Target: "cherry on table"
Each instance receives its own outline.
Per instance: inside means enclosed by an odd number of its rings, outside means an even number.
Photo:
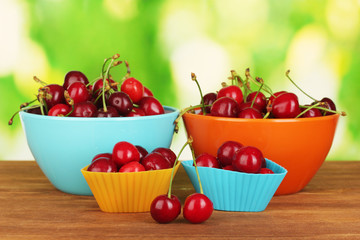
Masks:
[[[173,166],[176,159],[176,155],[171,149],[167,148],[160,147],[155,149],[151,152],[155,152],[159,153],[164,156],[167,161],[168,161],[170,166]]]
[[[139,108],[143,110],[147,116],[150,115],[155,115],[164,114],[165,112],[164,108],[163,107],[159,101],[156,98],[148,96],[149,97],[144,97],[140,100],[139,104]]]
[[[132,101],[133,103],[137,103],[141,100],[143,96],[144,88],[141,82],[136,79],[131,77],[132,78],[127,78],[121,85],[121,91],[127,93]]]
[[[232,165],[233,157],[236,151],[237,151],[244,146],[240,143],[235,141],[226,141],[218,148],[217,153],[217,157],[219,161],[223,167],[230,165]]]
[[[167,194],[166,194],[156,197],[152,202],[150,208],[150,212],[153,219],[159,223],[167,223],[171,222],[177,218],[181,212],[181,204],[179,199],[175,195],[171,195],[170,199]]]
[[[207,153],[202,153],[197,157],[195,161],[196,161],[196,165],[199,167],[204,167],[217,168],[221,168],[220,164],[217,158]]]
[[[204,222],[205,221],[212,215],[213,209],[213,204],[211,200],[205,195],[200,193],[194,193],[187,197],[184,204],[183,209],[183,214],[184,218],[190,222],[195,224]]]
[[[89,83],[89,82],[86,76],[82,72],[78,71],[69,71],[65,76],[64,82],[63,85],[64,89],[68,89],[68,88],[72,83],[77,82],[81,82],[86,85]]]
[[[140,154],[136,147],[132,144],[128,142],[124,141],[123,141],[116,143],[113,148],[112,155],[112,160],[120,167],[125,164],[132,161],[136,161],[139,162],[140,160]]]
[[[117,172],[117,165],[111,160],[110,160],[107,158],[101,157],[103,158],[98,158],[98,159],[91,163],[87,169],[87,171],[98,172]]]
[[[121,167],[120,166],[119,172],[138,172],[145,171],[145,167],[143,165],[136,161],[132,161],[130,162],[129,162],[125,164]]]
[[[128,95],[124,92],[116,92],[111,94],[108,100],[108,104],[116,109],[120,115],[126,115],[130,113],[132,111],[133,107],[133,103]]]
[[[81,102],[74,104],[74,108],[72,113],[69,115],[72,117],[94,117],[97,110],[96,106],[91,102],[89,101],[85,101],[87,102]]]
[[[212,116],[227,117],[237,117],[239,113],[239,106],[237,102],[232,98],[228,97],[223,97],[219,98],[212,104],[210,112]]]
[[[145,167],[146,171],[151,170],[157,170],[166,169],[172,167],[169,163],[165,158],[164,156],[159,153],[155,152],[153,152],[148,154],[141,160],[141,164]]]
[[[65,116],[71,112],[72,108],[68,105],[66,104],[61,103],[54,105],[48,112],[48,116]]]
[[[258,148],[251,146],[245,146],[241,148],[234,154],[232,165],[236,171],[244,172],[249,173],[259,173],[262,166],[263,158],[264,160],[262,153]]]

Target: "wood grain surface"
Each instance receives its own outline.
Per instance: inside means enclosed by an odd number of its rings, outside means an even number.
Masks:
[[[0,161],[0,239],[148,239],[360,239],[360,162],[325,162],[317,174],[304,190],[296,194],[273,197],[265,211],[256,213],[215,211],[209,220],[201,224],[190,224],[180,215],[175,222],[168,224],[158,224],[154,222],[149,213],[104,213],[99,209],[95,200],[92,196],[80,196],[67,194],[57,190],[52,186],[38,167],[34,161]],[[194,190],[182,166],[175,178],[173,193],[177,195],[183,203],[187,195],[192,194]]]

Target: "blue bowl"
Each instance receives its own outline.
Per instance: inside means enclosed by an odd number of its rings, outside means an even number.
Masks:
[[[22,125],[27,141],[29,147],[38,165],[49,180],[55,187],[63,192],[80,195],[92,195],[91,191],[81,172],[82,168],[90,163],[93,157],[99,153],[112,152],[113,146],[120,141],[128,141],[135,145],[142,145],[148,152],[158,147],[164,147],[169,148],[171,144],[175,127],[174,120],[178,117],[179,113],[177,109],[169,107],[164,107],[166,114],[140,117],[94,118],[61,117],[45,116],[33,114],[22,111],[20,115]]]
[[[203,189],[204,194],[212,201],[216,210],[229,211],[257,212],[265,210],[272,197],[287,173],[287,170],[279,165],[267,159],[266,158],[267,168],[272,170],[275,174],[251,174],[214,168],[202,167],[198,167],[199,174]],[[193,161],[191,160],[181,162],[194,187],[196,192],[200,192],[199,185]]]

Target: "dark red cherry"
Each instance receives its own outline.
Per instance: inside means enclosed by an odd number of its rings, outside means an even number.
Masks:
[[[69,86],[67,90],[71,99],[73,100],[75,104],[78,103],[87,101],[91,99],[91,96],[85,84],[81,82],[74,82]]]
[[[75,82],[81,82],[86,85],[90,82],[88,80],[87,78],[82,72],[78,71],[69,71],[65,76],[64,82],[63,84],[63,88],[67,90],[70,85]]]
[[[150,96],[154,97],[152,96],[154,96],[151,90],[148,88],[144,86],[143,97]]]
[[[139,152],[140,156],[140,162],[148,153],[148,151],[144,148],[142,146],[136,145],[135,146]]]
[[[222,98],[218,98],[212,105],[210,112],[212,116],[227,117],[237,117],[239,113],[239,106],[237,102],[232,98],[228,97],[220,97]]]
[[[45,101],[48,110],[49,109],[50,109],[57,104],[64,103],[65,103],[64,90],[65,89],[61,86],[57,84],[49,84],[42,88],[44,92],[43,98]]]
[[[104,110],[104,108],[99,108],[95,114],[95,117],[120,117],[119,113],[118,112],[115,108],[111,106],[107,106],[107,111]]]
[[[265,168],[261,168],[260,172],[258,173],[263,174],[274,174],[274,173],[271,169]]]
[[[116,109],[120,115],[124,115],[124,116],[130,113],[133,108],[133,103],[128,95],[124,92],[113,92],[115,93],[111,94],[108,100],[108,104]]]
[[[148,96],[149,97],[144,97],[140,100],[139,105],[140,109],[142,109],[145,113],[145,115],[155,115],[164,114],[165,112],[163,107],[159,101],[156,98]]]
[[[205,94],[203,98],[204,102],[205,105],[211,105],[215,102],[217,98],[217,94],[212,92]],[[211,106],[207,107],[205,107],[206,113],[210,113],[211,107]]]
[[[240,112],[238,116],[238,118],[253,119],[262,119],[263,117],[263,116],[257,109],[253,108],[246,108]]]
[[[211,200],[205,195],[200,193],[194,193],[186,198],[183,208],[183,214],[184,218],[190,222],[195,224],[204,222],[205,221],[212,215],[213,209],[213,204]]]
[[[108,158],[106,159],[111,160],[112,158],[112,154],[110,153],[101,153],[96,155],[95,155],[92,160],[91,162],[93,162],[98,159],[101,158]]]
[[[222,169],[231,171],[235,171],[235,170],[232,165],[226,165],[228,166],[224,166]]]
[[[235,141],[226,141],[218,148],[217,153],[217,158],[222,166],[225,167],[225,166],[232,165],[233,157],[236,151],[237,151],[244,146],[240,143]]]
[[[253,100],[255,104],[256,103],[260,109],[260,113],[261,112],[265,111],[267,103],[267,101],[265,96],[262,92],[258,92],[256,91],[249,94],[246,99],[247,102],[251,102],[252,104]],[[255,98],[256,95],[256,100]]]
[[[128,142],[124,141],[123,141],[116,143],[113,148],[112,155],[112,160],[120,167],[131,161],[135,161],[139,162],[140,160],[140,154],[136,147],[132,144]]]
[[[272,115],[276,118],[294,118],[298,115],[300,114],[300,109],[299,105],[298,98],[295,94],[291,93],[284,93],[274,98],[274,100],[272,106]]]
[[[331,110],[336,111],[336,106],[334,102],[329,98],[325,97],[326,98],[320,99],[322,100],[320,101],[325,103],[325,106],[324,107]],[[323,110],[323,115],[332,115],[335,113],[324,111]]]
[[[317,117],[323,116],[320,110],[315,108],[312,108],[308,110],[302,115],[301,116],[302,118]],[[303,112],[307,109],[305,107],[303,110],[302,108],[302,112]],[[310,105],[306,105],[307,107],[311,107]]]
[[[145,112],[142,109],[135,107],[134,106],[130,113],[127,114],[126,117],[138,117],[145,116]]]
[[[55,105],[49,110],[48,115],[51,116],[65,116],[70,113],[72,109],[69,105],[61,103]]]
[[[74,104],[74,109],[72,113],[69,115],[72,117],[94,117],[97,110],[96,106],[91,102],[89,101],[85,101],[87,102],[81,102]]]
[[[117,172],[117,167],[115,163],[113,161],[106,158],[100,158],[91,163],[87,169],[87,171],[98,172]]]
[[[228,97],[232,98],[239,104],[241,104],[243,101],[243,95],[242,91],[238,86],[232,85],[230,86],[224,87],[218,91],[217,97],[218,99],[222,97]]]
[[[239,112],[240,112],[245,109],[248,108],[250,108],[252,104],[252,107],[256,109],[260,112],[262,112],[262,108],[260,108],[260,106],[255,103],[253,105],[252,102],[243,102],[243,103],[239,105]]]
[[[102,92],[103,88],[103,81],[104,83],[103,79],[99,79],[93,84],[92,89],[92,91],[95,97],[99,96]],[[116,91],[117,91],[117,86],[113,84],[116,82],[114,80],[110,79],[110,84],[112,84],[111,88]],[[109,80],[108,79],[106,80],[107,84],[109,84]]]
[[[159,153],[165,157],[165,158],[169,163],[170,167],[172,167],[173,166],[176,159],[176,155],[171,149],[167,148],[160,147],[155,149],[151,152],[155,152]]]
[[[144,88],[141,82],[134,78],[128,78],[122,83],[121,87],[121,91],[127,93],[132,101],[133,103],[137,103],[141,100],[143,96]]]
[[[28,113],[40,115],[42,115],[40,107],[35,107],[37,108],[32,108],[25,111]]]
[[[127,163],[121,167],[120,166],[119,172],[138,172],[145,171],[145,169],[143,165],[136,161],[132,161]]]
[[[249,173],[259,173],[262,166],[263,156],[261,151],[255,147],[250,146],[246,146],[241,148],[240,148],[234,155],[232,163],[233,168],[237,171]]]
[[[221,168],[220,164],[216,157],[213,156],[207,153],[203,153],[198,156],[195,161],[196,161],[196,165],[199,167],[204,167],[217,168]]]
[[[165,158],[164,156],[159,153],[155,152],[152,152],[147,155],[142,159],[141,164],[145,166],[146,171],[151,170],[157,170],[166,169],[172,167],[169,163]]]
[[[152,217],[156,222],[161,223],[167,223],[171,222],[177,218],[181,212],[181,205],[180,201],[175,195],[171,195],[170,199],[167,194],[166,194],[156,197],[152,202],[150,208],[150,212]]]
[[[285,91],[278,91],[280,92],[276,92],[272,94],[274,95],[270,96],[269,101],[273,102],[275,98],[285,93],[288,93]]]

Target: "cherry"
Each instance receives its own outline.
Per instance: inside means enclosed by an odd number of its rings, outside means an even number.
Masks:
[[[265,168],[261,168],[259,173],[262,174],[274,174],[274,173],[271,169]]]
[[[61,103],[53,106],[48,112],[48,116],[64,116],[68,115],[71,111],[72,109],[69,105]]]
[[[204,104],[207,105],[211,105],[215,102],[217,98],[217,94],[212,92],[205,94],[203,98]],[[207,107],[205,107],[205,109],[206,113],[210,113],[211,107],[209,106]]]
[[[273,102],[272,107],[272,113],[275,118],[294,118],[298,115],[299,115],[301,111],[300,110],[298,99],[296,95],[292,93],[283,93],[276,97]]]
[[[169,163],[164,156],[159,153],[155,152],[152,152],[147,155],[142,159],[141,164],[145,166],[146,171],[151,170],[157,170],[166,169],[172,167]]]
[[[107,158],[98,158],[98,159],[91,163],[87,169],[87,171],[98,172],[117,172],[117,167],[115,163]]]
[[[145,113],[145,115],[155,115],[164,114],[165,112],[163,107],[159,101],[156,98],[148,96],[149,97],[144,97],[140,100],[139,105],[140,109],[142,109]]]
[[[98,79],[92,86],[92,91],[95,97],[99,96],[102,92],[103,88],[103,83],[104,83],[103,79]],[[111,88],[116,91],[117,91],[117,86],[115,84],[116,82],[114,80],[110,79],[110,84],[112,85]],[[109,84],[109,80],[107,78],[106,83]],[[105,90],[106,92],[106,89]]]
[[[134,78],[127,78],[121,85],[121,91],[127,93],[132,101],[135,103],[137,103],[141,100],[143,96],[144,88],[141,82]]]
[[[266,165],[266,161],[264,157],[262,160],[262,165],[261,166],[262,168],[266,168],[267,164]]]
[[[150,96],[154,97],[152,96],[154,96],[151,90],[148,88],[144,86],[144,88],[143,97]]]
[[[238,118],[255,119],[262,119],[263,117],[263,115],[255,108],[247,108],[243,110],[239,113]]]
[[[113,148],[112,155],[112,159],[119,167],[127,163],[132,161],[136,161],[139,162],[140,160],[140,154],[136,147],[132,144],[128,142],[124,141],[123,141],[116,143]]]
[[[312,109],[303,109],[302,112],[306,112],[302,115],[301,116],[302,118],[317,117],[323,116],[322,115],[322,114],[320,110],[315,108],[310,108]],[[306,106],[308,106],[307,104]]]
[[[236,151],[237,151],[244,146],[242,144],[235,141],[226,141],[218,148],[217,153],[217,157],[219,161],[223,167],[230,165],[232,165],[233,157]]]
[[[156,152],[161,154],[169,163],[169,165],[172,167],[173,166],[176,159],[176,155],[171,149],[167,148],[160,147],[155,149],[151,152]]]
[[[194,193],[187,197],[184,204],[183,209],[183,214],[184,218],[190,222],[195,224],[204,222],[205,221],[212,215],[213,209],[213,204],[209,198],[205,195],[200,193]]]
[[[271,101],[273,104],[274,99],[281,95],[285,93],[287,93],[287,91],[278,91],[280,92],[276,92],[271,95],[273,96],[270,96],[269,101]]]
[[[73,100],[75,104],[80,102],[84,102],[90,100],[91,98],[91,96],[85,84],[81,82],[74,82],[69,86],[67,90],[71,99]]]
[[[181,204],[179,198],[174,195],[170,195],[172,196],[168,197],[168,194],[164,194],[157,197],[152,201],[150,208],[150,212],[153,219],[159,223],[167,223],[171,222],[177,218],[181,212]]]
[[[94,117],[97,110],[96,106],[91,102],[89,101],[85,101],[87,102],[81,102],[74,104],[74,108],[72,113],[69,115],[72,117]]]
[[[329,98],[325,97],[326,98],[321,99],[321,101],[319,101],[325,103],[325,106],[324,107],[331,110],[336,111],[336,107],[334,102]],[[323,111],[323,115],[330,115],[334,114],[334,113],[326,111]]]
[[[108,103],[109,105],[114,107],[118,111],[120,115],[125,115],[130,113],[133,108],[133,103],[128,95],[124,92],[116,92],[112,94],[111,94],[108,100]]]
[[[50,84],[43,87],[38,90],[43,92],[43,94],[38,94],[38,99],[43,98],[43,99],[45,102],[48,109],[49,109],[56,105],[56,104],[65,103],[64,92],[64,88],[61,86],[57,84]]]
[[[139,145],[135,145],[135,146],[139,152],[140,156],[140,162],[148,153],[148,151],[146,149]]]
[[[101,158],[106,158],[110,160],[112,159],[112,154],[110,153],[102,153],[95,155],[92,160],[91,162],[93,162],[98,159]]]
[[[234,154],[232,165],[236,171],[244,172],[249,173],[259,173],[262,165],[263,157],[262,152],[258,149],[256,147],[250,146],[245,146],[241,148]]]
[[[81,82],[86,85],[90,82],[88,80],[87,78],[82,72],[78,71],[70,71],[65,75],[64,84],[63,82],[63,87],[64,89],[68,89],[68,88],[72,83],[77,82]]]
[[[203,153],[198,156],[195,161],[196,161],[196,165],[199,167],[204,167],[217,168],[221,168],[220,165],[219,161],[213,156],[207,153]]]
[[[246,97],[247,102],[253,102],[259,106],[260,110],[260,112],[264,111],[266,107],[267,103],[267,101],[265,96],[262,92],[258,92],[256,91],[251,93]]]
[[[136,172],[145,171],[145,169],[143,165],[136,161],[133,161],[129,162],[122,166],[119,170],[119,172]]]
[[[145,116],[145,112],[141,109],[136,107],[132,107],[134,108],[125,116],[128,117],[138,117]]]
[[[223,167],[224,170],[235,171],[235,170],[232,165],[228,165]]]
[[[237,117],[239,113],[239,106],[237,102],[232,98],[228,97],[223,97],[219,98],[212,104],[210,112],[212,116],[227,117]]]
[[[28,113],[40,115],[42,114],[41,111],[40,107],[34,107],[36,108],[31,108],[25,111]]]
[[[258,105],[255,102],[253,105],[252,102],[243,102],[243,103],[239,105],[239,112],[240,112],[245,109],[248,108],[250,108],[252,104],[252,109],[253,108],[254,108],[258,110],[260,112],[262,112],[262,108]]]
[[[234,85],[229,86],[225,87],[224,87],[218,91],[217,97],[218,99],[222,97],[228,97],[232,98],[239,104],[241,104],[243,101],[243,94],[241,90],[238,86]]]
[[[118,112],[115,108],[111,106],[107,106],[107,110],[106,112],[103,108],[99,108],[95,114],[95,117],[120,117],[120,116]]]

